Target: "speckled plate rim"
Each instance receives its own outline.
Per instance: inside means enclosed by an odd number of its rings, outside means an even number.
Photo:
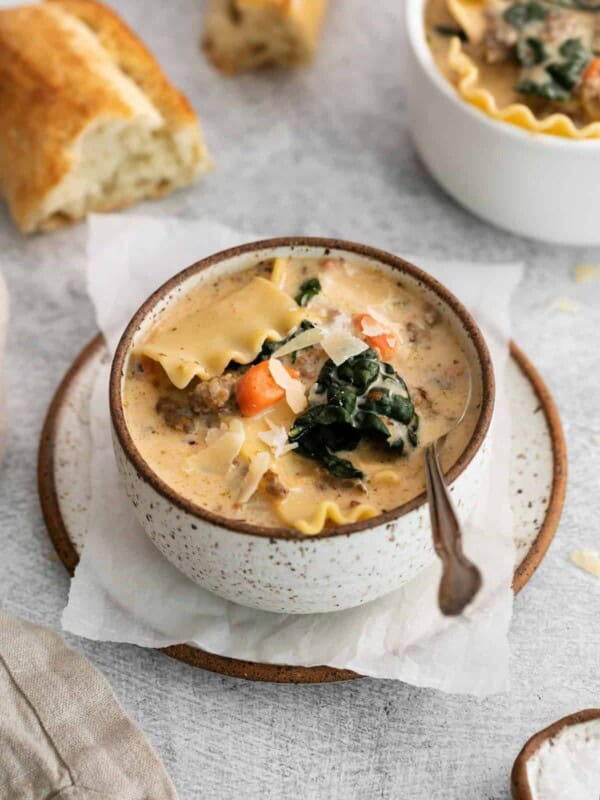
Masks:
[[[74,573],[79,557],[65,525],[56,488],[54,469],[54,457],[57,426],[64,400],[72,383],[85,364],[96,356],[105,344],[99,333],[78,355],[62,380],[49,407],[41,435],[38,457],[38,490],[42,511],[50,538],[60,559],[70,574]],[[545,517],[536,538],[515,572],[512,586],[516,594],[530,579],[542,560],[552,540],[561,516],[566,491],[567,469],[566,445],[557,408],[542,378],[530,361],[515,343],[511,341],[511,356],[532,386],[546,419],[553,449],[553,469],[551,493]],[[190,665],[229,676],[259,681],[282,683],[322,683],[354,679],[362,677],[353,671],[324,666],[307,667],[250,662],[213,654],[187,644],[181,644],[160,649],[167,655]]]
[[[530,758],[534,755],[544,742],[560,733],[564,728],[588,722],[593,720],[600,719],[600,708],[590,708],[572,714],[562,718],[534,735],[526,742],[514,763],[511,775],[511,789],[513,800],[533,800],[531,789],[527,773],[527,764]]]

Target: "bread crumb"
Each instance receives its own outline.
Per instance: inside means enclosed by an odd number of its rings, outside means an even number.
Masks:
[[[571,560],[574,565],[594,576],[600,578],[600,555],[598,552],[590,550],[579,550],[573,552],[571,555]]]
[[[574,278],[576,283],[586,283],[600,277],[600,267],[584,264],[575,266]]]
[[[562,312],[571,313],[575,313],[578,309],[578,303],[571,298],[565,297],[560,297],[554,299],[550,305],[550,309],[557,310]]]

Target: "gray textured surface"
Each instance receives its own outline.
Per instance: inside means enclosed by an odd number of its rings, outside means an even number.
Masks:
[[[510,765],[525,738],[564,713],[600,703],[600,584],[569,565],[566,557],[575,546],[600,546],[600,447],[592,442],[591,433],[600,434],[600,284],[574,285],[571,271],[578,262],[600,263],[600,252],[541,246],[500,233],[458,208],[433,184],[416,158],[405,128],[399,66],[400,4],[387,0],[374,4],[351,0],[333,5],[318,62],[311,69],[291,75],[261,75],[223,81],[196,53],[199,13],[197,0],[124,0],[118,6],[153,48],[199,110],[218,170],[195,189],[146,208],[151,213],[210,214],[242,229],[279,233],[333,234],[404,252],[489,260],[522,259],[527,265],[526,278],[515,304],[515,336],[544,374],[562,412],[570,449],[570,482],[567,506],[556,540],[534,579],[516,600],[512,635],[512,691],[484,701],[450,697],[396,683],[367,681],[315,687],[293,687],[250,684],[195,670],[158,654],[129,646],[70,641],[105,673],[119,697],[163,758],[182,797],[352,800],[356,798],[507,800]],[[58,380],[95,327],[82,276],[85,236],[82,227],[43,238],[21,239],[0,212],[0,263],[7,276],[12,304],[8,361],[9,408],[12,420],[8,457],[0,472],[0,599],[10,611],[57,628],[69,582],[49,543],[39,511],[35,483],[36,448],[44,414]],[[566,295],[580,301],[575,315],[549,310],[551,300]]]

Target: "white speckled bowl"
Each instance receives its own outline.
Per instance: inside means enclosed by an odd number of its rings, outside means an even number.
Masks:
[[[292,529],[259,527],[221,516],[195,505],[168,486],[142,458],[127,429],[122,404],[123,382],[131,352],[166,308],[199,283],[218,276],[247,269],[266,258],[291,256],[320,257],[327,255],[370,264],[384,271],[396,270],[406,286],[418,288],[439,308],[462,341],[472,361],[474,380],[481,384],[482,402],[479,419],[469,444],[447,475],[459,513],[465,516],[476,501],[494,401],[494,380],[489,351],[474,320],[455,297],[430,276],[396,256],[368,247],[330,239],[286,238],[245,245],[214,255],[184,270],[158,289],[140,308],[123,334],[113,361],[110,383],[110,403],[116,461],[137,516],[153,543],[184,574],[207,589],[227,599],[243,605],[281,613],[327,612],[364,604],[402,586],[434,560],[425,494],[419,496],[402,506],[365,521],[324,530],[316,536],[306,537]]]
[[[563,798],[569,800],[576,798],[588,797],[592,800],[597,800],[600,783],[600,766],[591,751],[582,757],[581,749],[577,760],[574,750],[564,752],[565,738],[573,735],[581,740],[594,738],[596,745],[594,749],[597,754],[600,737],[600,708],[590,708],[564,717],[531,737],[523,747],[514,763],[511,775],[511,787],[513,800],[537,800],[545,798]],[[579,773],[596,785],[591,795],[578,790],[572,785],[573,777]],[[551,775],[547,774],[537,757],[545,751],[545,759],[551,758]],[[543,788],[539,785],[543,780]]]
[[[426,0],[406,0],[407,50],[405,84],[410,128],[418,152],[434,177],[453,197],[474,213],[494,224],[518,234],[554,243],[578,245],[600,245],[600,227],[597,210],[600,205],[600,139],[572,140],[553,135],[533,133],[506,122],[495,120],[463,99],[438,70],[426,41],[423,15]]]

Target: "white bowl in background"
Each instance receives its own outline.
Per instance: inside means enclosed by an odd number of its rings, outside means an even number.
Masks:
[[[513,233],[557,244],[600,245],[600,140],[572,140],[552,135],[529,132],[514,125],[493,119],[463,99],[437,68],[425,37],[424,10],[426,0],[406,0],[407,53],[405,82],[410,129],[416,148],[435,179],[457,200],[478,216]]]

